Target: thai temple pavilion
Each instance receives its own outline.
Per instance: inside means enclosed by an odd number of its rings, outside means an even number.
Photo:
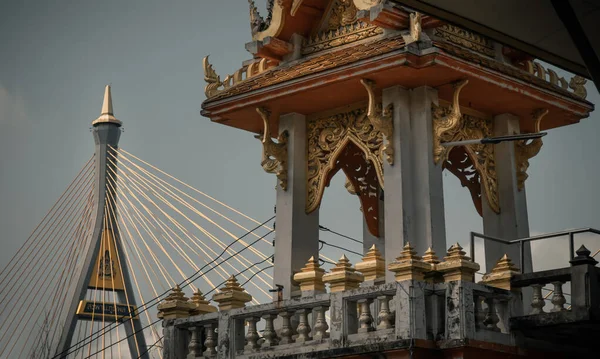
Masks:
[[[584,246],[576,251],[571,240],[571,261],[560,269],[533,273],[529,239],[528,217],[526,193],[529,162],[544,148],[540,132],[574,124],[589,116],[594,106],[586,100],[585,80],[578,76],[567,80],[527,55],[474,33],[404,7],[391,0],[270,0],[264,15],[250,2],[251,42],[244,45],[250,57],[228,75],[218,75],[207,57],[203,61],[206,99],[202,104],[202,116],[256,136],[257,163],[277,178],[273,302],[247,307],[250,298],[233,275],[211,300],[197,293],[191,300],[178,288],[159,306],[165,335],[164,358],[245,358],[311,357],[393,358],[566,357],[587,352],[598,330],[600,295],[596,262]],[[330,179],[342,169],[349,193],[358,196],[364,220],[363,261],[352,264],[344,256],[329,273],[319,265],[319,208]],[[461,180],[465,201],[472,202],[483,221],[486,269],[467,256],[468,249],[446,242],[442,174],[447,170]],[[568,281],[571,293],[568,307],[561,287]],[[553,284],[552,296],[542,295],[541,287]],[[473,283],[476,272],[487,273],[479,283]],[[530,139],[515,139],[515,134],[531,134]]]

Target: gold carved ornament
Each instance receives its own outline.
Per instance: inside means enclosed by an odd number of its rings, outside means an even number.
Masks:
[[[528,178],[527,171],[529,167],[529,160],[535,156],[540,152],[543,142],[541,138],[537,138],[530,141],[526,140],[515,141],[515,156],[516,170],[518,189],[523,191],[525,180]],[[537,109],[532,114],[535,125],[535,133],[540,132],[540,124],[543,117],[548,113],[548,109]]]
[[[265,108],[261,107],[256,109],[257,112],[263,120],[263,135],[257,135],[254,137],[262,141],[263,147],[261,165],[266,172],[276,174],[279,181],[279,185],[284,191],[287,190],[287,170],[288,154],[287,149],[288,135],[287,131],[282,132],[278,137],[278,141],[277,143],[272,140],[270,133],[270,125],[269,121],[270,117],[270,112]]]
[[[410,14],[410,34],[413,41],[419,41],[421,37],[422,28],[421,21],[421,14],[417,12]]]
[[[377,236],[378,230],[377,220],[378,212],[379,188],[383,188],[382,154],[383,138],[381,132],[375,129],[367,117],[365,108],[352,110],[327,117],[308,120],[307,125],[308,157],[307,194],[306,212],[311,213],[319,207],[325,187],[329,185],[330,180],[337,171],[343,170],[347,178],[346,188],[351,192],[358,194],[365,217],[371,232]]]
[[[369,100],[367,114],[368,119],[375,130],[381,132],[385,137],[385,142],[382,148],[382,152],[386,154],[386,159],[391,166],[394,162],[394,150],[393,143],[391,140],[393,136],[393,124],[392,115],[393,105],[391,104],[383,108],[381,104],[376,101],[374,90],[376,84],[374,81],[367,79],[361,79],[360,81],[367,91]]]
[[[205,87],[205,95],[207,99],[212,97],[219,92],[219,88],[222,84],[219,76],[213,68],[209,61],[209,56],[206,56],[203,60],[204,80],[207,84]]]
[[[433,152],[435,164],[442,163],[443,168],[447,169],[459,179],[462,186],[468,188],[478,213],[482,216],[482,188],[490,207],[496,214],[500,211],[497,187],[497,178],[495,166],[494,146],[490,144],[478,144],[449,148],[442,146],[442,143],[489,137],[493,135],[491,119],[484,119],[462,114],[460,110],[459,101],[460,90],[467,84],[468,80],[463,80],[454,84],[454,94],[452,103],[449,108],[432,105],[433,118],[434,146]]]

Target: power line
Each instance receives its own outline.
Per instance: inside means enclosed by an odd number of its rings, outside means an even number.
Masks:
[[[347,252],[355,254],[359,256],[363,256],[363,254],[355,251],[350,250],[346,248],[341,247],[336,245],[330,244],[324,241],[320,240],[318,241],[322,243],[322,244],[335,248],[347,251]]]
[[[322,231],[329,232],[337,235],[344,238],[348,239],[357,243],[362,244],[363,242],[356,239],[340,233],[332,230],[328,228],[321,225],[319,225],[319,229]]]
[[[223,250],[214,260],[206,264],[193,274],[179,284],[180,288],[185,288],[192,282],[199,278],[194,278],[208,266],[215,263],[231,246],[237,242],[275,218],[275,216],[273,216],[236,239],[226,247]],[[118,326],[124,322],[111,322],[111,323],[86,337],[71,346],[66,350],[51,357],[54,359],[64,355],[72,354],[72,348],[79,349],[79,344],[84,343],[82,347],[83,347],[98,339],[100,337],[92,338],[97,334],[106,330],[112,330],[112,326],[116,324]],[[227,261],[256,243],[274,231],[275,230],[270,230],[270,231],[243,248],[226,258],[222,261],[205,272],[205,274],[216,268],[221,264]],[[159,300],[164,296],[170,292],[169,289],[158,296],[139,306],[144,308],[138,314],[142,313],[158,304],[157,302],[150,305],[150,303]],[[128,315],[133,314],[133,311],[129,311]],[[86,342],[89,338],[90,342]],[[156,321],[151,324],[154,324],[158,321]],[[265,260],[270,258],[269,256]]]
[[[122,339],[91,354],[84,358],[85,359],[91,358],[92,356],[96,355],[117,344],[140,332],[157,323],[163,319],[157,319],[157,320],[147,325],[139,330],[134,332],[128,336]],[[273,256],[270,256],[258,262],[252,264],[242,271],[235,274],[238,276],[244,273],[249,270],[253,267],[262,263],[270,259]],[[219,287],[227,282],[227,280],[225,280],[216,287],[207,292],[205,295],[212,293],[214,291]],[[153,347],[156,343],[152,345]],[[140,355],[138,359],[142,356]],[[148,351],[147,350],[144,354]]]

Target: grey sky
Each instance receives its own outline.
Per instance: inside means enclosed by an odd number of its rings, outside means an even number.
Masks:
[[[4,266],[91,155],[94,147],[89,123],[99,115],[104,84],[112,83],[115,114],[124,124],[121,147],[260,221],[273,215],[275,176],[264,173],[260,165],[260,144],[251,134],[212,123],[199,115],[204,86],[201,59],[209,53],[217,73],[233,73],[249,55],[243,47],[250,38],[247,1],[243,0],[154,1],[27,1],[5,0],[0,5],[0,43],[2,47],[0,76],[0,268]],[[595,114],[578,125],[549,132],[539,156],[531,160],[527,190],[531,232],[546,232],[581,226],[598,226],[597,215],[600,211],[600,195],[596,187],[600,173],[598,166],[600,118]],[[469,230],[481,231],[481,221],[475,211],[468,193],[450,173],[444,173],[448,243],[459,241],[466,244]],[[345,192],[342,175],[338,175],[326,192],[321,212],[321,224],[359,238],[361,229],[358,200]],[[593,86],[588,86],[588,100],[598,104],[599,95]]]

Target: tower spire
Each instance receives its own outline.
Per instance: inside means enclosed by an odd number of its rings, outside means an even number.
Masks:
[[[100,123],[113,123],[119,126],[123,125],[121,121],[114,117],[113,110],[112,102],[111,89],[110,85],[106,85],[101,113],[101,115],[95,120],[91,124],[95,126]]]

